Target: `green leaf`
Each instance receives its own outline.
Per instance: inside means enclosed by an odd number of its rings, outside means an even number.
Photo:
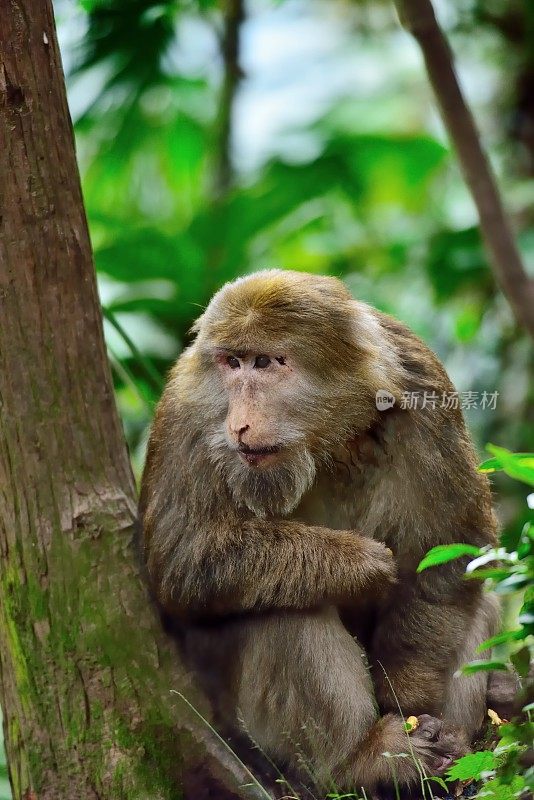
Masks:
[[[522,776],[515,776],[511,782],[505,782],[505,780],[496,779],[485,783],[481,792],[485,800],[518,800],[525,786],[524,780]]]
[[[420,563],[417,569],[418,573],[429,567],[446,563],[450,561],[466,555],[473,556],[478,556],[480,553],[480,549],[472,545],[461,543],[446,545],[439,545],[431,549]]]
[[[495,759],[492,751],[485,750],[463,756],[448,770],[447,774],[448,780],[459,780],[480,779],[482,773],[495,769]]]
[[[484,304],[479,301],[463,301],[463,306],[457,315],[455,321],[455,334],[457,339],[461,342],[468,342],[472,340],[479,331],[481,321],[484,311]]]
[[[458,673],[468,675],[477,673],[483,671],[507,671],[507,666],[503,661],[493,660],[474,660],[462,666]]]
[[[506,630],[484,641],[476,648],[479,653],[498,645],[513,641],[520,640],[523,636],[523,630],[519,629],[513,630]]]
[[[478,471],[481,473],[493,473],[497,471],[503,471],[499,461],[495,458],[491,458],[484,461],[478,467]]]
[[[352,792],[340,794],[336,792],[332,792],[334,793],[329,793],[325,796],[330,800],[359,800],[359,796],[355,793]],[[299,800],[298,798],[292,795],[284,795],[284,800],[287,796],[287,800]]]
[[[471,572],[466,572],[465,578],[483,580],[487,579],[498,580],[502,580],[510,575],[509,569],[503,568],[491,568],[489,569],[477,569]]]
[[[510,477],[520,480],[530,485],[534,486],[534,454],[530,453],[513,453],[507,449],[490,444],[488,444],[486,449],[494,456],[495,460],[499,462],[500,468],[506,472]]]

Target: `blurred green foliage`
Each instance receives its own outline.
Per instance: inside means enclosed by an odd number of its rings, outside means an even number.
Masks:
[[[488,439],[522,452],[533,440],[532,348],[497,291],[481,243],[472,204],[440,126],[416,47],[400,30],[391,7],[383,1],[250,0],[236,17],[240,1],[57,0],[56,7],[87,208],[106,319],[106,332],[119,403],[137,475],[141,468],[148,423],[168,367],[186,344],[192,322],[222,283],[248,271],[273,266],[340,275],[357,296],[405,320],[440,354],[460,391],[500,392],[496,410],[470,408],[466,413],[480,450]],[[459,68],[503,186],[527,265],[534,264],[533,198],[534,111],[527,88],[534,85],[533,8],[529,2],[494,0],[490,5],[464,0],[440,6],[443,22],[459,56]],[[524,507],[506,484],[500,512],[506,525],[516,525]],[[235,53],[226,45],[233,37],[240,45]]]
[[[481,243],[472,204],[440,126],[416,47],[401,30],[388,2],[335,0],[251,0],[241,8],[241,0],[79,0],[57,0],[56,8],[87,209],[106,320],[106,333],[119,404],[137,475],[142,465],[148,423],[168,368],[186,343],[192,322],[222,283],[248,271],[273,266],[339,275],[357,296],[405,320],[440,354],[460,391],[500,392],[496,410],[469,409],[466,413],[480,450],[488,439],[518,451],[528,450],[533,438],[532,349],[497,290]],[[459,68],[502,183],[527,264],[534,264],[533,189],[534,153],[534,108],[524,87],[534,86],[533,6],[527,2],[494,0],[490,5],[466,0],[439,6],[446,29],[459,56]],[[506,524],[515,525],[523,506],[503,483],[502,516]]]

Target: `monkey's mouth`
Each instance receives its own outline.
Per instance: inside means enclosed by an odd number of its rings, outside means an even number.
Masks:
[[[253,448],[243,444],[238,446],[238,452],[242,459],[251,465],[257,465],[266,461],[272,456],[280,452],[281,448],[280,446],[273,446]]]

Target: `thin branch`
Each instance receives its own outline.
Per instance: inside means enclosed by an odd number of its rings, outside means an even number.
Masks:
[[[394,0],[403,27],[415,37],[423,54],[429,78],[451,140],[457,152],[461,168],[478,210],[481,233],[489,255],[495,277],[511,306],[517,321],[534,337],[534,279],[529,277],[525,270],[507,218],[489,161],[481,145],[475,122],[463,96],[455,71],[452,52],[436,18],[431,0]]]
[[[234,103],[236,94],[243,75],[240,64],[240,40],[241,30],[245,17],[244,0],[225,0],[224,29],[221,42],[221,53],[224,65],[224,74],[219,105],[219,112],[217,124],[217,162],[214,181],[216,195],[220,196],[225,194],[231,186],[233,177],[231,153]]]

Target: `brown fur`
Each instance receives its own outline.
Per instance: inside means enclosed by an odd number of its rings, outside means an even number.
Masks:
[[[402,324],[354,300],[336,279],[272,270],[224,286],[195,325],[196,340],[175,365],[153,421],[140,502],[144,525],[144,551],[153,590],[161,606],[183,625],[185,650],[212,698],[222,724],[244,728],[270,756],[311,773],[310,782],[325,788],[332,779],[340,788],[375,787],[396,777],[402,785],[419,780],[417,758],[427,770],[441,770],[481,724],[485,709],[486,677],[454,679],[454,672],[496,628],[497,607],[476,582],[463,581],[463,563],[455,562],[416,575],[416,566],[430,547],[447,542],[494,543],[495,525],[487,479],[476,471],[475,455],[459,411],[440,408],[376,411],[375,392],[387,388],[399,401],[402,391],[452,391],[452,386],[437,357]],[[240,448],[281,447],[265,466],[241,463]],[[420,728],[408,738],[398,706],[405,715],[422,715]],[[258,369],[254,359],[264,353],[271,358],[268,369]],[[240,358],[239,369],[229,368],[228,355]],[[394,757],[412,748],[415,758]]]

